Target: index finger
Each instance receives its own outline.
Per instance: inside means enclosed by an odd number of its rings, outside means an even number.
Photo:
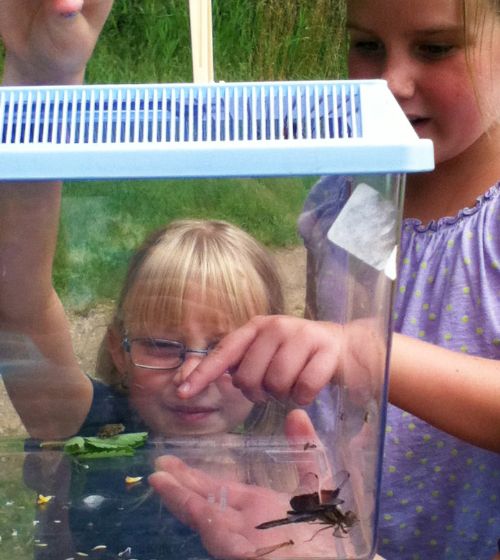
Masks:
[[[257,334],[257,328],[253,322],[249,322],[226,336],[223,339],[209,355],[204,358],[177,389],[179,398],[188,399],[194,397],[205,389],[208,385],[216,380],[222,375],[236,368],[241,361],[247,350],[254,340]]]

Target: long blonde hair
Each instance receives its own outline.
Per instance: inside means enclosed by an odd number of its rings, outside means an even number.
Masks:
[[[461,7],[464,29],[464,41],[466,58],[477,102],[481,113],[486,114],[492,111],[496,113],[497,108],[484,105],[483,92],[479,91],[476,84],[475,79],[476,70],[474,66],[474,61],[471,54],[472,50],[470,46],[471,39],[487,44],[488,41],[492,42],[495,31],[495,28],[500,25],[500,21],[494,19],[500,17],[500,0],[461,0]],[[499,53],[492,53],[492,58],[491,63],[493,63],[493,57]],[[491,19],[490,26],[488,23],[489,16],[493,16]]]
[[[207,220],[177,220],[149,236],[132,258],[110,327],[122,335],[132,323],[141,327],[164,324],[175,326],[181,323],[186,302],[195,288],[198,299],[215,310],[223,310],[223,315],[230,318],[233,327],[242,325],[255,315],[284,313],[284,298],[277,266],[271,254],[251,236],[236,226],[223,221]],[[272,401],[266,405],[255,405],[246,423],[246,431],[263,435],[277,432],[280,428],[284,414],[284,407]],[[102,342],[98,356],[96,370],[96,375],[110,385],[122,390],[122,376],[115,367],[106,343]]]

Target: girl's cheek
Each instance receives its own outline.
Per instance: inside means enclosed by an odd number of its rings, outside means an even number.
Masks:
[[[249,400],[248,400],[241,390],[235,387],[232,383],[230,375],[224,374],[217,382],[218,390],[224,400],[227,404],[227,407],[233,411],[237,411],[237,415],[242,414],[246,416],[245,411],[247,407],[251,408],[254,404]]]
[[[382,70],[379,65],[375,60],[368,60],[364,57],[359,56],[357,53],[351,53],[348,57],[348,74],[350,79],[376,79],[380,77],[382,73]]]
[[[146,372],[144,373],[137,373],[137,372],[131,375],[131,389],[135,392],[154,393],[160,390],[168,383],[168,379],[163,374]]]
[[[218,390],[223,396],[225,398],[229,400],[235,399],[237,400],[245,398],[241,390],[233,385],[232,377],[230,373],[226,372],[219,377],[219,379],[214,382]]]

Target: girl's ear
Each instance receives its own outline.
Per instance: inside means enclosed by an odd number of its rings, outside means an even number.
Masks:
[[[122,345],[122,338],[121,336],[114,327],[109,327],[106,336],[106,343],[111,357],[116,368],[120,374],[125,375],[127,368],[126,353]]]

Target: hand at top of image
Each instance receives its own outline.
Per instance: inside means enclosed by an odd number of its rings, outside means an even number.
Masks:
[[[0,0],[0,34],[6,50],[4,76],[3,81],[5,85],[72,84],[81,83],[87,62],[91,55],[98,37],[113,4],[113,0]]]

